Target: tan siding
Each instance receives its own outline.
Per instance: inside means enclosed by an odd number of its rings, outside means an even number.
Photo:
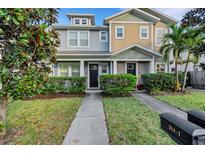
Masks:
[[[158,22],[158,23],[154,25],[154,38],[153,36],[154,40],[154,49],[155,51],[159,51],[160,47],[161,46],[155,46],[155,29],[158,28],[162,28],[167,29],[168,27],[168,25],[162,22]]]
[[[112,52],[114,52],[127,47],[134,44],[138,44],[144,47],[152,49],[151,48],[151,38],[152,40],[151,33],[151,24],[149,23],[112,23],[111,30],[112,46],[111,44],[112,50]],[[124,39],[115,39],[115,27],[118,26],[124,26]],[[148,26],[149,28],[149,38],[147,39],[140,39],[140,26]]]

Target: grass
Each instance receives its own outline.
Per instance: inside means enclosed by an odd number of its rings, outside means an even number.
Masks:
[[[159,115],[143,104],[138,100],[134,97],[118,97],[114,98],[104,97],[103,100],[106,116],[111,144],[122,144],[141,145],[170,144],[175,144],[175,142],[165,133],[160,129],[160,126]]]
[[[155,97],[162,101],[166,103],[174,106],[181,109],[186,111],[192,109],[197,109],[205,111],[205,93],[201,92],[190,92],[190,93],[183,95],[169,95],[157,96]]]
[[[60,98],[58,99],[47,99],[27,101],[17,101],[9,104],[8,109],[8,120],[7,125],[8,129],[15,129],[15,135],[10,138],[9,144],[33,144],[31,145],[40,144],[61,144],[64,137],[77,111],[82,101],[82,98]]]

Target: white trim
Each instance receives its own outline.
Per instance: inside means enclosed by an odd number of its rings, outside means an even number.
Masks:
[[[115,14],[106,18],[105,17],[105,21],[109,19],[122,14],[128,12],[132,10],[135,10],[144,14],[150,17],[156,19],[154,20],[159,20],[161,19],[148,13],[139,9],[135,8],[136,9],[128,9]]]
[[[117,74],[118,73],[117,68],[118,68],[117,65],[117,60],[113,60],[113,74]]]
[[[151,10],[163,16],[176,22],[177,24],[179,21],[177,19],[173,18],[170,16],[166,15],[166,14],[159,11],[155,9],[149,8]]]
[[[83,30],[67,30],[67,47],[70,48],[90,48],[90,31],[86,30],[85,31]],[[80,32],[87,32],[88,34],[88,46],[80,46]],[[71,32],[76,32],[77,34],[77,46],[70,46],[69,42],[70,43],[69,33]]]
[[[115,26],[115,39],[124,39],[125,36],[124,31],[124,26]],[[117,34],[117,29],[120,28],[122,29],[122,37],[118,37]]]
[[[99,67],[100,65],[99,66],[100,62],[88,62],[88,88],[86,89],[100,89],[99,75],[100,71]],[[90,64],[97,64],[98,66],[98,87],[90,87]]]
[[[140,39],[149,39],[149,26],[140,26]],[[147,37],[142,37],[142,29],[146,29],[147,33]]]
[[[105,55],[110,56],[112,54],[68,54],[70,53],[66,54],[65,53],[63,54],[55,54],[60,56],[61,55],[75,56],[87,56],[85,55],[90,56],[98,56],[96,55],[103,56],[107,56]]]
[[[111,52],[112,48],[111,44],[112,46],[112,44],[111,40],[112,42],[112,32],[111,34],[112,26],[112,22],[110,22],[109,25],[109,52]]]
[[[132,8],[125,10],[117,13],[104,19],[105,20],[107,20],[114,17],[122,14],[128,12],[132,10]]]
[[[111,54],[114,55],[120,53],[128,49],[135,47],[137,47],[149,52],[150,53],[161,57],[162,55],[149,49],[143,47],[137,44],[133,44],[133,45],[127,47],[117,51]]]
[[[112,21],[112,23],[125,23],[129,24],[130,22],[130,24],[137,23],[148,24],[153,22],[140,21]]]
[[[108,42],[108,32],[104,30],[100,30],[99,33],[99,42]],[[106,40],[102,40],[101,38],[102,34],[100,33],[105,32],[107,34],[105,34],[106,36]]]
[[[161,27],[157,28],[155,28],[155,46],[159,46],[157,47],[162,46],[163,42],[162,44],[157,44],[157,30],[163,30],[165,35],[165,29]]]
[[[94,58],[96,59],[83,59],[85,61],[91,61],[95,62],[102,61],[111,61],[115,60],[120,61],[150,61],[153,59],[109,59],[111,58],[107,59],[98,59]],[[83,60],[81,59],[57,59],[57,61],[78,61]]]
[[[154,31],[154,27],[152,22],[151,24],[151,49],[154,50],[154,33],[153,35]]]

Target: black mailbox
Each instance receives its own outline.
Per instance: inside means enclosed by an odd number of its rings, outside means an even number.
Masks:
[[[171,113],[164,113],[160,115],[161,127],[163,130],[179,144],[190,145],[204,145],[205,143],[205,129],[201,128],[201,127],[194,124],[182,118]]]
[[[187,112],[188,116],[188,120],[193,123],[202,127],[205,128],[205,112],[204,112],[197,110],[191,110]]]

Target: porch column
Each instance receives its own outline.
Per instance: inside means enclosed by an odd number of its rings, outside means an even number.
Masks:
[[[154,73],[155,72],[154,61],[154,57],[150,62],[150,73]]]
[[[113,62],[113,74],[117,74],[117,61],[115,59]]]
[[[83,77],[85,76],[84,69],[84,60],[81,60],[80,63],[80,76]]]

